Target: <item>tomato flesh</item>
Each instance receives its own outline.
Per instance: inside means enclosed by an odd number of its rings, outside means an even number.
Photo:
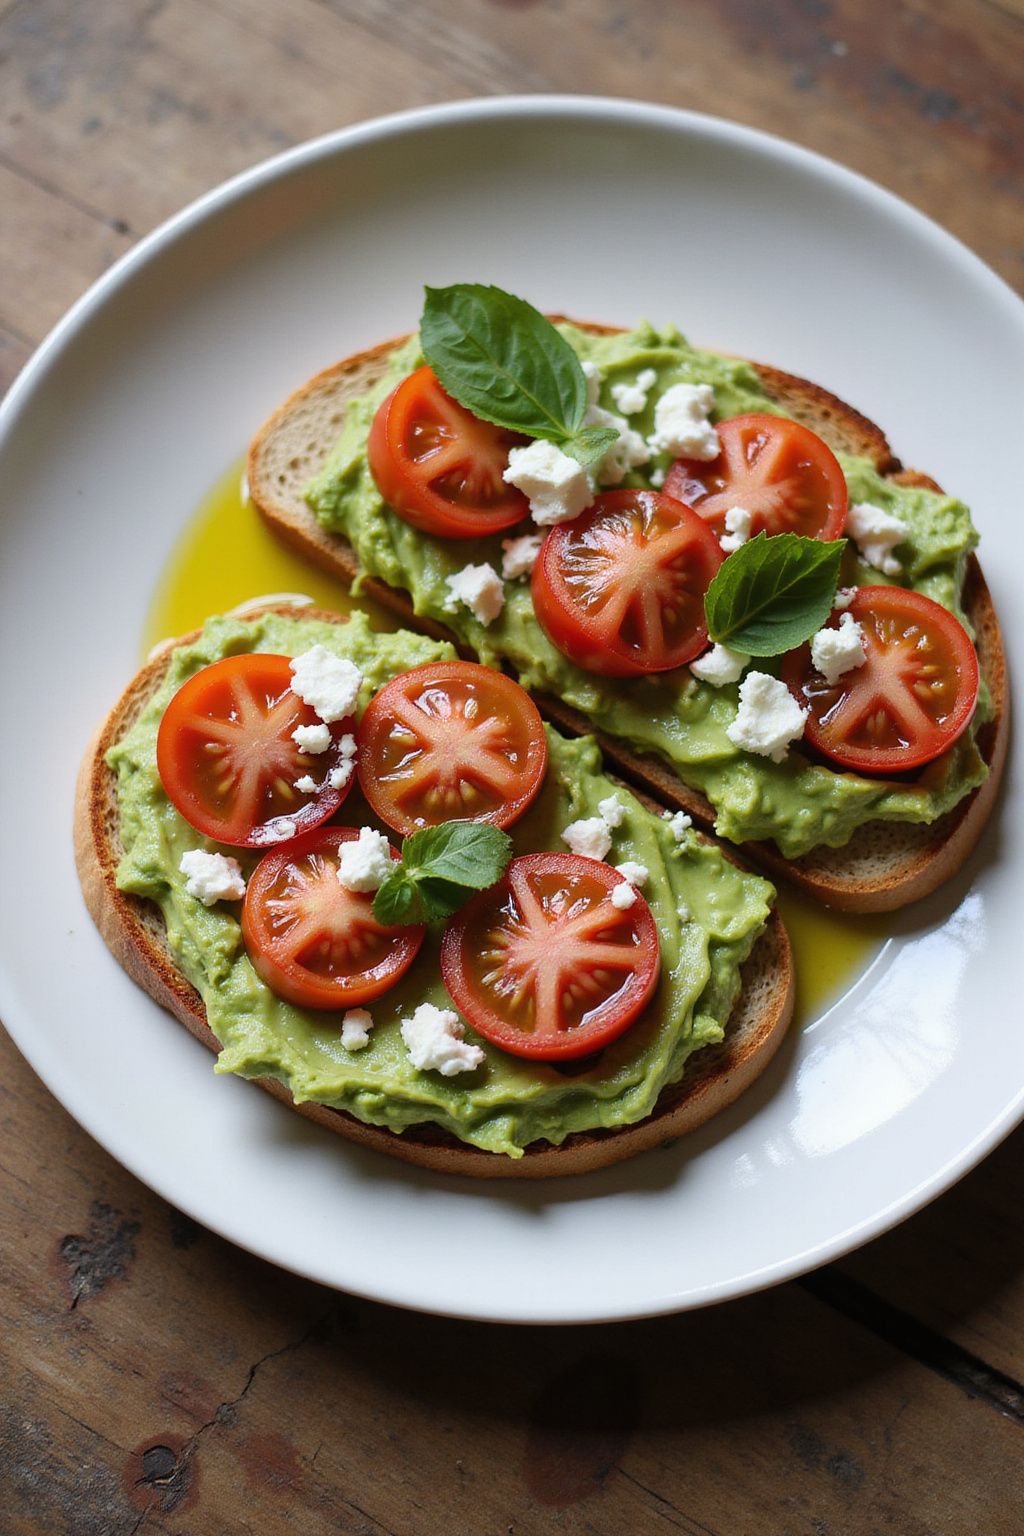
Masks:
[[[473,662],[451,661],[426,664],[394,678],[372,698],[359,725],[359,781],[366,799],[383,822],[403,835],[450,820],[486,821],[503,828],[522,816],[541,786],[547,762],[547,743],[539,710],[522,687],[505,675]]]
[[[722,452],[711,462],[680,459],[668,470],[664,490],[689,505],[721,535],[725,530],[726,512],[738,505],[752,514],[751,537],[762,531],[769,535],[790,532],[827,541],[841,536],[846,521],[848,494],[844,473],[834,454],[816,434],[798,422],[754,412],[722,421],[717,427]]]
[[[554,644],[582,668],[607,676],[634,676],[676,668],[702,652],[708,640],[703,597],[724,556],[713,532],[691,509],[665,494],[644,490],[619,490],[600,495],[590,508],[573,521],[554,526],[547,535],[533,572],[532,591],[536,616]]]
[[[450,539],[476,538],[508,528],[528,516],[529,506],[524,495],[502,479],[510,450],[527,439],[475,417],[445,393],[430,367],[424,365],[403,381],[379,407],[368,438],[368,463],[382,497],[401,518],[425,532]]]
[[[804,738],[831,761],[866,774],[889,775],[922,766],[944,753],[968,727],[976,705],[979,683],[978,659],[969,636],[957,619],[938,603],[921,594],[894,586],[859,587],[848,610],[861,627],[867,661],[830,684],[813,666],[808,645],[786,656],[782,676],[798,701],[808,710]]]
[[[235,846],[266,847],[314,828],[336,812],[349,792],[350,778],[332,789],[329,775],[343,765],[340,738],[354,727],[351,718],[330,725],[330,745],[324,753],[303,753],[291,736],[296,727],[319,725],[319,716],[292,691],[289,657],[271,654],[244,654],[223,659],[200,670],[179,689],[167,707],[158,732],[156,765],[170,801],[193,827],[217,841]],[[309,776],[317,786],[311,791],[298,790],[296,783]]]
[[[445,984],[457,1008],[481,1036],[513,1055],[553,1061],[571,1060],[600,1049],[621,1035],[637,1018],[657,985],[660,963],[657,933],[649,905],[641,896],[623,912],[611,905],[610,893],[623,879],[609,865],[571,854],[551,852],[525,855],[512,861],[501,882],[472,898],[450,923],[443,940],[440,963]]]
[[[380,924],[372,914],[373,895],[346,890],[337,879],[340,846],[360,835],[355,828],[323,827],[263,856],[249,880],[242,910],[242,930],[247,951],[259,976],[274,994],[297,1006],[319,1010],[344,1009],[368,1003],[392,987],[409,968],[423,941],[424,926],[391,927]]]

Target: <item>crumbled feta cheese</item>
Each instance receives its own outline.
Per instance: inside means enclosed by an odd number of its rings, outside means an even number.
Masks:
[[[241,900],[245,894],[246,885],[239,862],[232,857],[200,849],[185,851],[181,858],[178,870],[186,876],[186,892],[209,907],[222,900]]]
[[[581,367],[586,381],[588,405],[593,406],[598,402],[603,375],[598,365],[591,360],[581,360]]]
[[[504,585],[494,568],[485,562],[477,565],[470,564],[445,579],[450,592],[448,606],[453,607],[460,602],[470,609],[476,619],[486,627],[501,614],[505,602]]]
[[[887,575],[894,576],[901,574],[902,566],[890,552],[907,537],[907,525],[898,517],[871,503],[854,503],[849,506],[845,533],[854,540],[865,563]]]
[[[676,842],[681,843],[684,839],[687,832],[692,826],[692,819],[686,812],[680,811],[672,812],[667,810],[662,813],[664,819],[668,822],[669,828]]]
[[[335,655],[319,643],[291,660],[290,667],[293,674],[292,690],[315,711],[322,721],[332,723],[353,714],[363,678],[361,670],[351,661]]]
[[[740,548],[750,537],[752,518],[751,512],[739,505],[727,510],[725,516],[726,533],[720,536],[719,542],[722,549],[728,554]]]
[[[354,761],[350,757],[331,770],[328,776],[328,786],[335,791],[345,787],[351,778],[354,768]]]
[[[299,725],[292,731],[291,735],[302,754],[318,755],[327,751],[331,744],[331,733],[328,725],[323,723],[308,725]]]
[[[338,744],[339,750],[343,759],[349,759],[355,757],[357,750],[357,745],[355,736],[351,733],[346,733],[341,736]]]
[[[845,587],[837,590],[833,604],[834,611],[844,611],[849,608],[858,589],[855,587]]]
[[[464,1040],[464,1024],[453,1010],[440,1009],[429,1002],[418,1006],[410,1018],[403,1019],[400,1024],[400,1032],[414,1066],[421,1071],[437,1070],[445,1078],[476,1069],[486,1059],[483,1049]]]
[[[514,539],[502,539],[502,575],[508,581],[532,574],[543,540],[542,534],[527,534]]]
[[[337,880],[344,888],[354,892],[368,893],[377,891],[390,873],[393,865],[388,839],[371,827],[363,826],[359,831],[357,839],[340,844]]]
[[[562,839],[574,854],[598,860],[604,860],[611,847],[612,840],[607,823],[600,815],[575,821],[565,828],[562,834]]]
[[[357,1008],[346,1011],[342,1018],[340,1043],[347,1051],[358,1051],[369,1045],[369,1032],[373,1025],[373,1018],[367,1009]]]
[[[307,774],[298,779],[294,784],[295,789],[302,793],[313,794],[317,792],[319,787],[311,775]]]
[[[645,409],[649,392],[657,382],[656,370],[648,368],[639,373],[634,383],[620,382],[612,384],[610,392],[613,400],[619,411],[625,416],[636,415]]]
[[[628,859],[615,867],[616,871],[633,886],[642,887],[649,878],[649,871],[646,865]]]
[[[735,745],[754,754],[767,757],[778,764],[786,758],[789,744],[803,735],[806,715],[784,683],[772,675],[752,670],[742,681],[739,692],[739,710],[735,720],[726,729],[726,734]]]
[[[615,794],[602,799],[598,804],[598,813],[609,829],[614,829],[620,826],[624,818],[626,811],[625,807]]]
[[[811,658],[814,666],[831,686],[835,684],[842,675],[865,664],[867,657],[863,642],[863,629],[849,612],[843,612],[838,627],[826,627],[818,631],[810,640]]]
[[[656,467],[650,474],[649,478],[652,488],[659,490],[664,486],[666,475],[664,468],[660,467]]]
[[[690,671],[696,678],[717,688],[729,683],[737,681],[751,658],[720,643],[715,643],[709,650],[690,664]]]
[[[517,487],[527,498],[534,521],[541,526],[549,526],[573,519],[594,502],[594,490],[586,471],[578,461],[550,442],[537,440],[521,448],[514,448],[510,451],[508,465],[503,475],[504,481]]]
[[[650,456],[648,446],[641,434],[633,429],[625,418],[602,408],[598,403],[602,376],[599,368],[591,361],[583,361],[582,366],[587,382],[588,405],[583,422],[583,426],[597,426],[614,428],[618,436],[603,458],[591,472],[597,485],[619,484],[629,470],[647,463]]]
[[[709,461],[718,457],[721,447],[717,432],[708,418],[715,405],[714,389],[706,384],[677,383],[669,388],[658,400],[655,408],[654,431],[647,441],[650,449],[655,452],[665,452],[674,456]]]
[[[613,907],[621,911],[627,910],[635,904],[638,894],[633,885],[628,880],[624,879],[611,890],[610,899]]]
[[[262,829],[262,839],[267,842],[274,843],[282,842],[295,837],[297,833],[297,826],[295,821],[287,818],[280,818],[274,822],[266,824]]]

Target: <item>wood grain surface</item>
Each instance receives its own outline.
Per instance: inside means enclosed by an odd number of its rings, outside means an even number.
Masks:
[[[288,1277],[200,1229],[124,1173],[65,1115],[2,1036],[0,1071],[0,1536],[224,1536],[347,1531],[357,1536],[529,1536],[533,1533],[882,1536],[1015,1536],[1024,1529],[1024,1277],[1022,1133],[929,1210],[848,1260],[778,1290],[695,1316],[603,1328],[516,1330],[424,1318],[343,1297]],[[160,220],[226,176],[302,138],[390,109],[478,94],[564,90],[633,96],[716,112],[787,136],[841,160],[890,187],[953,230],[1017,288],[1024,288],[1024,10],[1022,0],[224,0],[0,0],[0,386],[6,385],[60,313],[115,257]]]

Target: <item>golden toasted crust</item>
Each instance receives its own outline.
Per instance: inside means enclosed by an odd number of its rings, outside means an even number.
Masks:
[[[893,911],[934,891],[958,869],[974,847],[995,802],[1007,748],[1009,730],[1006,662],[998,620],[978,563],[970,557],[965,605],[977,633],[980,659],[994,700],[994,720],[980,735],[979,745],[991,772],[985,783],[939,821],[926,826],[878,821],[863,826],[839,849],[820,847],[797,859],[784,859],[772,843],[760,842],[743,845],[752,860],[826,905],[853,912]],[[337,577],[351,583],[360,569],[348,541],[322,528],[303,498],[304,487],[322,465],[338,434],[346,401],[378,381],[399,338],[359,353],[310,380],[286,400],[253,439],[247,460],[251,498],[270,527],[287,543]],[[754,364],[768,393],[788,414],[809,426],[836,449],[867,458],[896,482],[940,489],[930,477],[900,467],[882,431],[861,414],[819,386],[763,364]],[[630,783],[654,793],[663,803],[685,810],[704,827],[714,826],[714,809],[703,795],[683,785],[670,768],[594,728],[583,714],[546,694],[536,699],[544,714],[570,734],[595,733],[607,758]],[[362,590],[410,626],[459,644],[442,625],[414,613],[408,595],[375,579],[364,579]],[[610,335],[616,328],[588,323],[584,329]]]
[[[688,1063],[682,1081],[664,1090],[651,1117],[640,1123],[620,1130],[573,1134],[559,1147],[537,1142],[518,1160],[472,1148],[435,1126],[422,1126],[400,1134],[365,1124],[344,1111],[309,1103],[295,1105],[287,1088],[273,1078],[258,1079],[259,1086],[313,1121],[361,1145],[434,1171],[486,1178],[537,1178],[589,1172],[671,1141],[702,1124],[735,1100],[764,1069],[781,1042],[793,1009],[793,977],[789,942],[781,920],[774,914],[743,969],[743,989],[720,1045],[703,1048]],[[221,1047],[208,1025],[201,997],[177,968],[168,949],[163,918],[154,903],[118,891],[115,875],[122,851],[119,837],[115,776],[106,763],[106,751],[129,730],[163,680],[173,646],[166,647],[140,670],[105,721],[84,757],[79,773],[74,822],[75,858],[86,904],[106,944],[132,979],[181,1022],[205,1046],[216,1054]],[[338,615],[304,607],[302,615],[343,623]],[[287,606],[272,605],[267,611],[289,611]]]

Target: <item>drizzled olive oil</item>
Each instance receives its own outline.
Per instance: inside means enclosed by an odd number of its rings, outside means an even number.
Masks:
[[[319,606],[341,613],[351,612],[354,602],[345,584],[318,570],[275,538],[242,492],[242,463],[235,464],[224,474],[190,520],[170,558],[150,605],[143,636],[144,654],[163,638],[183,634],[201,625],[206,618],[268,593],[304,593]],[[799,895],[783,890],[778,903],[793,945],[796,980],[796,1025],[811,1024],[865,969],[885,941],[886,918],[840,916]],[[374,605],[361,599],[359,606],[369,609],[375,628],[395,628],[395,621]]]

